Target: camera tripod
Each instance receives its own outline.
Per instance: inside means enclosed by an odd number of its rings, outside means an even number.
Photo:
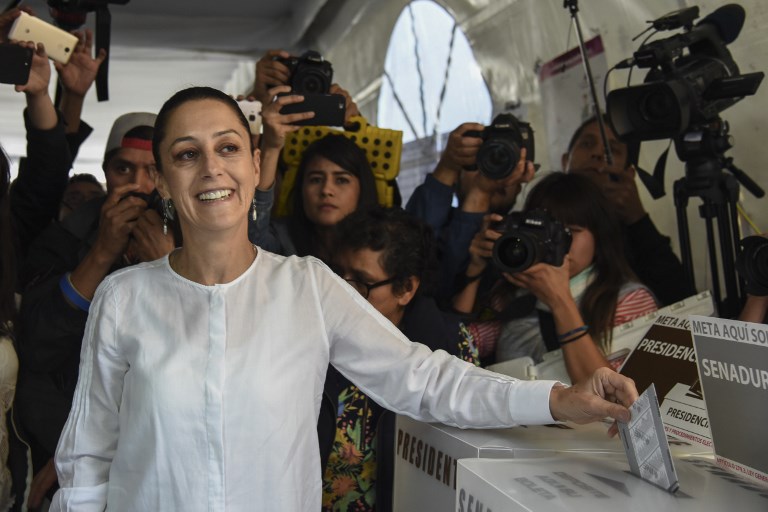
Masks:
[[[742,171],[734,165],[732,159],[724,156],[724,151],[732,147],[727,124],[718,118],[717,122],[698,130],[689,132],[674,141],[679,158],[685,162],[685,176],[674,183],[674,195],[682,260],[688,285],[695,285],[687,210],[689,197],[700,197],[703,202],[699,209],[700,215],[705,221],[712,289],[719,317],[734,318],[740,312],[744,298],[743,283],[736,272],[735,263],[739,250],[739,236],[738,217],[736,205],[739,197],[739,181],[758,198],[764,196],[763,190]],[[722,294],[718,260],[722,263],[725,298]],[[717,220],[717,238],[715,234],[714,220]],[[726,174],[723,170],[728,170],[732,174]]]

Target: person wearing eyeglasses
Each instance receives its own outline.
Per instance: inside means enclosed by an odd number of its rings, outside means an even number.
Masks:
[[[430,295],[437,274],[432,228],[399,208],[375,208],[351,213],[336,225],[334,240],[335,253],[332,268],[410,339],[426,345],[433,350],[440,349],[473,363],[478,359],[468,331],[457,316],[442,312]],[[329,365],[318,426],[323,466],[323,510],[337,510],[340,502],[353,504],[343,510],[391,510],[392,468],[391,455],[394,445],[394,415],[377,404],[333,367]]]

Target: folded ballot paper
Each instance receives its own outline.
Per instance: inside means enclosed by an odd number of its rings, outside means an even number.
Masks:
[[[635,475],[669,492],[675,492],[678,488],[679,484],[659,410],[658,399],[656,395],[655,386],[651,384],[630,408],[631,418],[628,423],[619,422],[619,432],[625,448],[630,470]]]

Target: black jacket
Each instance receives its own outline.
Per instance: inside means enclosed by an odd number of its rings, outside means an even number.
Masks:
[[[20,363],[16,400],[18,417],[33,446],[35,460],[48,459],[53,455],[59,436],[68,416],[78,376],[80,351],[88,313],[75,308],[66,301],[59,287],[59,281],[65,273],[74,270],[87,253],[96,237],[100,212],[104,198],[99,198],[84,205],[61,222],[53,222],[31,246],[22,273],[25,284],[18,328],[17,346]],[[123,266],[118,264],[112,270]]]
[[[672,250],[669,238],[659,233],[649,216],[645,215],[642,219],[624,228],[629,264],[641,282],[650,288],[663,307],[672,304],[697,293],[692,283],[686,282],[683,266]]]

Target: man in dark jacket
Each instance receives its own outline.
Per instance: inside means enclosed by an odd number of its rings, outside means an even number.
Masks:
[[[37,481],[45,480],[47,488],[55,481],[52,460],[59,437],[68,416],[78,376],[80,350],[90,303],[98,286],[108,273],[130,264],[157,259],[174,249],[173,233],[164,234],[162,217],[147,202],[155,187],[151,174],[154,168],[151,144],[155,114],[131,113],[116,119],[108,139],[103,165],[107,185],[107,196],[85,204],[61,222],[52,223],[32,244],[23,271],[24,289],[20,319],[18,342],[20,367],[16,398],[17,417],[29,438]]]

